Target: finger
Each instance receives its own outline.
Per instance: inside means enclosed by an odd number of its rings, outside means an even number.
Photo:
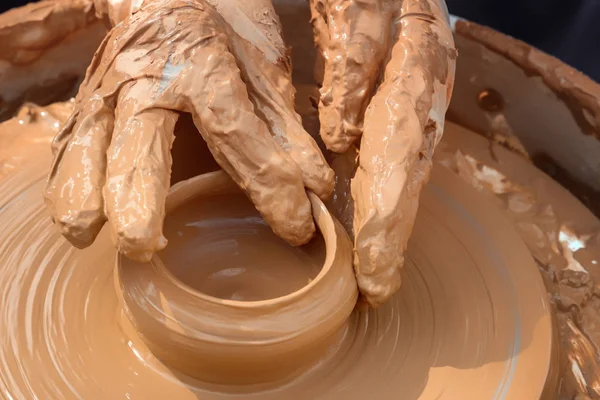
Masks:
[[[51,216],[61,233],[76,247],[86,247],[92,243],[105,222],[102,188],[105,182],[106,154],[113,126],[113,109],[106,98],[96,93],[77,111],[57,137],[60,138],[55,153],[55,158],[44,194]]]
[[[273,139],[265,123],[257,117],[233,55],[229,51],[225,35],[216,34],[213,39],[193,49],[191,61],[194,65],[193,73],[187,74],[189,80],[182,87],[194,88],[187,93],[189,103],[194,119],[216,160],[221,166],[248,195],[275,233],[294,245],[305,244],[312,236],[315,229],[310,206],[305,190],[301,171],[292,158],[281,149]],[[203,21],[203,28],[210,28],[210,24]]]
[[[329,31],[327,23],[328,18],[327,11],[326,0],[311,0],[310,3],[311,18],[310,22],[313,28],[313,35],[314,42],[318,50],[313,67],[313,75],[317,84],[321,87],[323,83],[323,77],[325,65],[325,60],[324,55],[329,45]]]
[[[373,92],[379,73],[379,69],[388,49],[391,15],[383,8],[383,0],[329,0],[326,4],[327,23],[329,36],[324,50],[325,68],[319,108],[321,127],[321,136],[328,149],[337,152],[344,152],[359,138],[362,132],[364,112]]]
[[[287,152],[292,159],[298,166],[302,175],[304,186],[309,189],[322,199],[325,200],[332,194],[335,176],[333,171],[328,164],[314,139],[305,131],[297,115],[293,109],[283,108],[274,112],[271,118],[266,117],[270,124],[270,129],[276,142],[283,150]],[[260,103],[256,103],[260,106],[256,109],[263,109]]]
[[[257,115],[266,123],[274,139],[290,156],[300,168],[305,186],[323,199],[328,198],[332,193],[334,181],[334,174],[314,139],[303,128],[300,116],[294,111],[294,98],[295,90],[292,84],[288,71],[269,61],[258,53],[257,49],[243,41],[233,44],[232,50],[241,68],[242,79],[246,84]]]
[[[328,49],[329,43],[329,38],[328,19],[327,12],[328,8],[326,5],[326,0],[311,0],[310,3],[311,19],[310,21],[313,28],[314,41],[317,46],[318,50],[322,53]]]
[[[352,183],[352,194],[355,201],[355,267],[359,286],[367,301],[374,306],[382,304],[399,288],[401,281],[400,270],[404,263],[404,255],[416,215],[420,191],[430,176],[432,153],[441,136],[443,129],[443,119],[448,104],[447,86],[453,79],[453,44],[450,32],[444,32],[443,23],[438,23],[437,17],[426,18],[421,13],[399,18],[398,39],[393,48],[391,59],[386,68],[384,79],[366,112],[363,138],[361,144],[359,167]]]
[[[174,138],[174,129],[178,116],[177,112],[155,108],[146,109],[139,103],[140,99],[148,98],[148,93],[152,93],[154,87],[149,79],[141,79],[122,88],[118,101],[113,138],[107,153],[107,180],[104,190],[107,216],[110,223],[118,251],[131,258],[143,262],[149,261],[153,253],[161,250],[166,246],[167,242],[162,233],[165,210],[165,201],[169,190],[172,160],[171,149]]]

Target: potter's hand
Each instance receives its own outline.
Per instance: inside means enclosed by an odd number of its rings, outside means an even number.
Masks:
[[[169,189],[173,132],[179,111],[189,112],[215,159],[247,193],[263,216],[277,234],[296,245],[308,242],[315,229],[305,187],[323,197],[328,196],[333,186],[333,174],[313,139],[303,130],[299,117],[293,110],[293,91],[287,59],[269,61],[262,51],[237,36],[214,8],[201,0],[157,0],[146,5],[129,19],[114,28],[99,48],[76,99],[76,110],[53,143],[55,158],[44,194],[52,216],[62,233],[76,246],[85,247],[93,241],[107,219],[110,223],[119,251],[137,260],[147,260],[166,245],[162,232],[165,198]]]
[[[322,138],[329,149],[339,153],[348,151],[361,137],[358,166],[351,188],[354,202],[355,266],[359,286],[368,303],[375,306],[385,302],[400,286],[400,270],[404,263],[404,254],[415,218],[420,191],[429,176],[432,153],[442,135],[445,112],[451,95],[456,54],[444,0],[310,0],[316,39],[325,59],[325,70],[319,106]]]

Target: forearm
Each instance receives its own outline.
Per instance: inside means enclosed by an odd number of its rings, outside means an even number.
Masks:
[[[395,66],[391,66],[389,73],[396,74],[404,79],[414,79],[411,77],[422,77],[424,86],[417,85],[408,87],[411,95],[416,99],[415,104],[433,102],[429,107],[423,107],[424,110],[431,110],[439,115],[430,115],[438,123],[443,124],[445,112],[451,97],[454,79],[455,63],[457,54],[449,21],[448,11],[444,0],[404,0],[395,20],[395,41],[401,45],[398,53],[404,52],[404,56],[396,58]],[[427,116],[421,115],[420,119],[425,125]]]

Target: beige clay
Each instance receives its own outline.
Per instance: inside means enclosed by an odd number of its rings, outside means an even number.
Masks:
[[[55,141],[55,160],[46,192],[50,213],[66,237],[78,247],[88,246],[108,219],[118,250],[133,259],[147,260],[167,243],[161,231],[171,163],[169,155],[178,110],[191,113],[214,158],[247,193],[276,233],[294,245],[306,243],[314,232],[304,187],[327,199],[334,187],[334,176],[315,143],[305,131],[292,107],[294,91],[290,81],[290,65],[281,37],[279,22],[269,1],[239,2],[191,0],[148,0],[142,3],[97,1],[95,6],[116,24],[131,10],[133,17],[116,25],[100,48],[79,91],[75,114]],[[419,192],[428,178],[433,151],[443,132],[444,115],[451,95],[456,53],[443,0],[407,0],[400,2],[370,0],[363,6],[353,1],[312,3],[316,42],[325,58],[325,71],[320,100],[321,136],[329,150],[344,153],[363,135],[358,156],[345,159],[359,163],[351,188],[354,214],[352,223],[355,242],[354,261],[358,284],[365,299],[374,307],[383,303],[401,286],[400,271],[417,209]],[[372,98],[380,71],[383,79]],[[355,165],[343,169],[353,172]]]
[[[273,377],[266,383],[255,385],[220,385],[200,382],[181,372],[192,357],[160,362],[145,343],[154,343],[151,332],[182,336],[178,319],[163,319],[175,312],[191,315],[194,321],[201,321],[194,302],[198,295],[180,290],[178,303],[184,307],[174,310],[168,296],[132,291],[134,286],[125,285],[124,295],[143,305],[149,299],[164,310],[162,319],[153,314],[140,325],[140,312],[128,319],[114,265],[115,253],[106,230],[86,250],[76,250],[60,236],[48,218],[39,195],[44,183],[44,171],[50,163],[50,153],[29,153],[27,146],[20,146],[20,154],[29,161],[32,154],[40,164],[12,171],[0,181],[3,205],[0,216],[6,227],[0,234],[2,271],[0,281],[7,285],[0,312],[1,319],[17,317],[17,324],[5,325],[3,353],[3,388],[14,395],[66,398],[148,398],[174,396],[181,399],[210,398],[220,399],[242,394],[244,398],[275,399],[308,393],[313,398],[364,398],[374,387],[389,388],[383,398],[394,398],[398,395],[421,399],[488,398],[499,390],[509,398],[535,398],[541,393],[551,363],[552,333],[543,283],[527,250],[512,227],[492,203],[438,165],[431,184],[426,187],[409,250],[403,290],[378,310],[355,310],[342,328],[337,344],[320,353],[320,363],[301,367],[298,375],[286,375],[288,384],[277,383],[279,369],[265,371]],[[45,119],[34,118],[26,125],[30,132],[45,132],[48,141],[55,131],[52,124],[44,125]],[[310,310],[318,315],[328,309],[330,302],[312,301]],[[143,285],[153,283],[141,275],[129,277],[127,282]],[[280,324],[262,330],[278,337]],[[224,354],[242,354],[224,345]],[[175,287],[194,286],[194,282],[177,282]],[[172,350],[176,342],[172,338],[163,345]],[[153,273],[149,268],[136,269],[139,274]],[[340,299],[340,291],[326,291],[330,295]],[[162,328],[150,332],[147,328],[158,323]],[[478,222],[480,229],[467,222],[472,219]],[[283,358],[293,365],[299,360]],[[507,372],[514,378],[506,384]],[[181,352],[169,351],[176,359]],[[515,312],[522,317],[515,323]]]
[[[570,398],[592,394],[597,386],[595,311],[592,292],[596,279],[592,262],[599,260],[594,234],[598,221],[547,177],[542,190],[524,177],[542,174],[528,163],[512,163],[516,170],[503,170],[507,163],[493,164],[509,178],[504,193],[491,193],[479,171],[492,164],[480,147],[472,145],[482,138],[449,125],[444,152],[438,152],[431,183],[425,186],[402,272],[403,288],[378,310],[355,309],[327,351],[293,346],[301,356],[279,357],[285,367],[280,370],[266,361],[261,371],[255,369],[248,325],[235,323],[229,331],[240,335],[248,354],[228,346],[203,348],[233,357],[247,355],[238,375],[192,378],[190,370],[202,357],[184,357],[176,339],[187,338],[180,321],[202,322],[194,302],[201,297],[190,288],[225,297],[237,293],[225,280],[213,293],[174,265],[169,265],[169,246],[158,255],[180,280],[170,280],[175,291],[151,294],[155,276],[145,280],[141,276],[166,269],[131,268],[128,281],[119,279],[114,262],[116,255],[105,228],[92,246],[80,251],[72,248],[51,225],[39,196],[50,161],[48,144],[78,103],[64,103],[45,108],[30,106],[0,127],[0,175],[0,265],[2,335],[0,387],[13,398],[223,398],[276,399],[303,396],[328,399],[368,398],[377,387],[382,398],[447,399],[477,399],[504,396],[509,399],[532,399],[559,394]],[[174,122],[174,182],[192,165],[203,173],[216,167],[206,147],[180,147],[196,131],[187,115]],[[352,225],[352,203],[345,201],[357,154],[338,158],[347,173],[338,177],[334,203],[344,225]],[[290,291],[294,297],[309,287],[300,282],[316,276],[291,263],[289,282],[265,297],[277,297]],[[556,227],[569,223],[569,237],[584,241],[585,249],[573,250],[557,237]],[[161,312],[127,314],[128,304],[155,305]],[[330,302],[314,300],[311,315],[329,315]],[[544,283],[535,267],[550,256],[561,269],[541,269]],[[174,239],[179,226],[198,222],[198,219],[165,227],[165,237]],[[544,242],[558,246],[537,247],[531,226],[539,226]],[[281,324],[260,329],[263,334],[281,338]],[[265,105],[290,104],[294,97],[287,90],[285,99]],[[147,286],[140,297],[127,282]],[[343,290],[323,293],[333,299],[343,299]],[[557,320],[557,341],[551,327],[550,311]],[[285,258],[303,250],[284,246]],[[323,335],[319,323],[302,327]],[[227,314],[212,327],[218,332],[220,322],[227,326]],[[208,302],[216,307],[226,303],[213,298]],[[545,218],[549,206],[556,211],[551,219]],[[264,383],[240,386],[241,380]],[[249,278],[248,294],[256,296],[249,284],[257,281]],[[164,188],[168,187],[168,176],[162,176]],[[277,298],[265,304],[281,305]],[[242,372],[251,365],[252,375]],[[172,293],[181,295],[174,304]]]

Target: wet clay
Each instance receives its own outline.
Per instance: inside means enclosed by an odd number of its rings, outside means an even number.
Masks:
[[[181,182],[174,186],[167,200],[167,226],[182,226],[210,229],[210,237],[220,237],[228,241],[217,243],[203,238],[201,232],[188,232],[187,237],[180,230],[175,233],[173,250],[169,247],[155,256],[149,264],[136,263],[123,256],[119,257],[119,285],[122,289],[126,313],[144,341],[156,356],[166,364],[205,382],[225,384],[260,384],[275,386],[300,374],[317,362],[339,339],[347,319],[354,308],[358,293],[351,264],[352,246],[342,227],[333,219],[317,196],[310,194],[313,214],[320,235],[301,248],[294,248],[272,233],[250,202],[222,170]],[[195,261],[193,275],[176,275],[190,258]],[[232,268],[227,268],[228,257],[222,253],[229,253],[237,261]],[[249,249],[245,244],[249,240],[254,241],[255,249]],[[214,277],[215,268],[228,276]],[[209,290],[192,290],[200,284]],[[193,246],[201,239],[204,246]],[[197,221],[199,213],[204,217]]]
[[[279,21],[267,0],[250,2],[189,0],[149,0],[127,20],[113,28],[97,52],[76,99],[76,110],[54,143],[55,157],[45,195],[50,213],[64,235],[78,248],[89,246],[107,221],[119,252],[143,262],[168,244],[162,232],[165,197],[169,186],[173,130],[180,111],[190,113],[216,161],[243,188],[276,233],[293,245],[305,244],[315,233],[305,188],[326,199],[334,188],[334,175],[311,136],[302,129],[299,116],[294,112],[289,60],[281,36]],[[420,190],[428,180],[433,152],[443,133],[444,115],[451,97],[456,53],[444,1],[414,0],[401,2],[373,1],[367,9],[352,0],[342,7],[334,1],[313,3],[313,26],[326,63],[320,101],[321,135],[328,149],[344,153],[362,137],[351,187],[355,249],[354,265],[362,295],[373,307],[382,304],[400,287],[404,253],[416,215]],[[108,2],[108,14],[114,5],[130,11],[132,3]]]
[[[149,350],[146,330],[135,328],[121,299],[137,292],[121,290],[115,283],[115,251],[105,230],[87,250],[75,250],[59,233],[48,218],[40,195],[50,158],[49,150],[45,157],[35,154],[38,163],[9,172],[0,182],[0,219],[5,227],[0,234],[0,284],[4,292],[0,308],[3,330],[1,390],[15,398],[145,398],[218,399],[238,395],[251,399],[309,398],[340,399],[366,398],[376,387],[381,398],[436,399],[539,398],[549,369],[552,343],[549,309],[542,280],[528,251],[509,222],[490,201],[439,165],[435,166],[431,183],[425,187],[403,274],[403,289],[378,310],[357,309],[346,322],[332,347],[320,354],[320,361],[283,384],[226,385],[201,382],[180,371],[186,367],[162,362]],[[45,129],[42,122],[31,122],[29,133]],[[329,302],[312,302],[309,310],[322,310]],[[149,282],[141,278],[145,267],[132,276],[132,282]],[[143,303],[152,291],[131,298]],[[203,314],[187,311],[188,318],[201,318]],[[160,304],[160,290],[155,300]]]
[[[92,242],[106,221],[110,223],[113,239],[120,252],[140,261],[148,261],[153,253],[164,248],[168,244],[162,233],[165,198],[170,184],[171,150],[179,110],[190,113],[212,156],[248,195],[276,233],[296,246],[309,242],[315,230],[305,189],[327,198],[333,187],[333,174],[313,138],[303,130],[300,117],[293,109],[293,92],[288,61],[272,62],[263,54],[266,49],[240,37],[235,33],[237,19],[227,22],[208,2],[183,0],[156,0],[149,3],[124,24],[118,24],[104,40],[94,58],[75,101],[75,111],[56,138],[53,145],[55,157],[50,173],[45,196],[51,214],[63,234],[77,247],[85,247]]]
[[[205,206],[195,203],[183,208],[173,219],[179,218],[179,222],[166,222],[166,238],[180,238],[161,253],[161,257],[176,278],[188,283],[194,289],[217,298],[244,301],[267,300],[297,291],[313,279],[320,269],[318,262],[302,251],[288,252],[288,245],[275,237],[259,215],[251,215],[239,218],[228,218],[218,213],[227,210],[246,199],[239,195],[237,199],[217,198]]]
[[[536,261],[550,297],[560,345],[556,365],[560,379],[556,388],[559,399],[600,397],[600,371],[598,363],[598,348],[600,341],[597,321],[600,315],[597,284],[600,280],[598,265],[600,261],[600,221],[582,204],[563,188],[539,170],[532,167],[529,161],[459,126],[449,123],[445,138],[436,157],[478,190],[491,196],[511,220]]]
[[[313,252],[300,248],[291,247],[280,238],[276,237],[246,197],[240,194],[233,196],[216,196],[204,201],[192,201],[177,209],[166,219],[164,229],[169,245],[158,255],[166,267],[174,276],[194,289],[208,295],[223,299],[242,301],[266,300],[290,294],[305,286],[315,278],[321,269],[324,259],[324,253]],[[323,239],[319,236],[315,241]]]
[[[514,149],[524,148],[535,164],[572,192],[589,207],[597,211],[600,188],[600,169],[596,160],[600,147],[600,142],[593,130],[598,113],[600,91],[597,84],[574,69],[520,41],[476,24],[455,19],[456,38],[461,54],[457,62],[456,88],[447,118],[481,134],[501,138]],[[487,111],[479,96],[491,90],[500,95],[503,106],[500,111]],[[540,140],[539,132],[544,132],[544,140]],[[582,125],[581,118],[590,120]],[[525,97],[521,94],[530,92],[531,96]]]
[[[25,104],[15,117],[2,124],[2,134],[0,138],[0,178],[9,175],[17,171],[32,160],[46,157],[53,136],[71,113],[73,109],[73,101],[62,103],[56,103],[46,107],[40,107],[34,104]]]
[[[524,162],[513,176],[495,164],[496,170],[510,177],[500,187],[499,199],[485,195],[489,182],[483,172],[488,161],[481,153],[468,155],[471,132],[456,142],[450,158],[435,164],[431,183],[425,187],[402,274],[403,289],[379,310],[359,309],[352,314],[328,351],[319,352],[321,361],[277,384],[209,384],[190,377],[189,368],[163,355],[159,361],[149,348],[160,341],[148,340],[149,329],[139,325],[139,314],[129,316],[125,302],[153,300],[152,305],[170,305],[151,284],[158,281],[140,279],[149,268],[134,270],[130,282],[149,283],[140,296],[115,273],[115,253],[105,228],[94,245],[82,251],[75,250],[52,227],[39,196],[51,157],[43,148],[65,120],[59,112],[30,106],[25,118],[8,121],[0,135],[16,145],[2,148],[2,157],[17,166],[6,169],[0,182],[0,220],[5,228],[0,233],[0,283],[3,295],[0,316],[4,322],[0,382],[3,393],[15,398],[209,398],[288,398],[363,399],[377,391],[378,398],[463,399],[501,398],[534,399],[546,394],[552,399],[558,385],[564,398],[594,397],[596,361],[594,335],[594,260],[593,244],[599,239],[591,231],[568,225],[553,243],[556,226],[568,221],[594,221],[578,207],[554,206],[557,218],[542,226],[547,206],[515,195],[508,188],[532,185],[519,179],[535,168]],[[544,276],[545,288],[536,269],[545,254],[532,245],[534,237],[549,244],[551,260],[561,273]],[[180,316],[166,324],[171,332],[182,327],[170,322],[202,320],[196,308],[184,302],[198,296],[184,297]],[[553,305],[563,313],[557,319],[562,341],[553,342],[546,289],[550,292]],[[552,345],[561,344],[560,380],[554,380]],[[526,225],[506,213],[511,207],[525,216]],[[565,192],[551,191],[538,195],[541,200]],[[323,310],[327,303],[311,302],[311,309]],[[180,287],[194,287],[194,281],[177,281]],[[65,103],[55,107],[71,111],[73,104]],[[589,251],[589,265],[580,258]],[[168,349],[176,340],[161,342]],[[342,175],[339,181],[350,183],[350,178]],[[177,274],[177,266],[165,267]],[[453,138],[451,125],[446,138]],[[457,158],[456,147],[464,151]],[[574,214],[561,214],[563,208]]]

